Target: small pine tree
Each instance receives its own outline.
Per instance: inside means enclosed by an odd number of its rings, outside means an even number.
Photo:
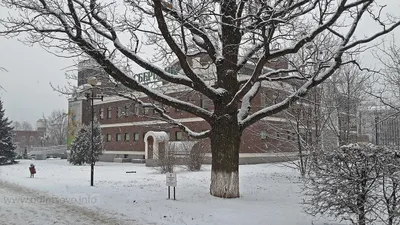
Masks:
[[[82,126],[79,130],[71,146],[71,150],[69,162],[74,165],[81,165],[85,163],[85,156],[87,153],[89,149],[90,145],[90,139],[88,136],[89,132],[86,130],[87,126]]]
[[[14,144],[12,142],[12,133],[11,120],[10,122],[6,116],[5,118],[5,111],[3,108],[3,104],[1,100],[0,101],[0,156],[6,157],[7,160],[14,160],[16,153],[14,152],[15,148]]]
[[[70,163],[74,165],[82,165],[86,163],[91,163],[92,159],[91,150],[92,147],[91,142],[91,123],[89,126],[85,126],[81,127],[77,134],[77,135],[71,146]],[[100,125],[96,120],[94,126],[94,156],[95,162],[99,160],[99,155],[101,155],[103,148],[103,142]]]

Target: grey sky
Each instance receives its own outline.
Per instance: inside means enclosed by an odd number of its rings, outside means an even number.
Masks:
[[[4,104],[6,111],[6,115],[13,120],[20,121],[27,121],[31,123],[35,126],[36,120],[41,118],[43,114],[48,115],[54,109],[67,109],[67,98],[52,90],[50,83],[57,85],[66,85],[66,80],[62,69],[73,64],[72,59],[59,58],[52,55],[40,47],[36,46],[31,47],[23,44],[14,39],[10,40],[0,37],[0,65],[8,70],[8,72],[0,72],[0,80],[1,86],[7,91],[0,91],[0,96]]]
[[[23,44],[14,39],[10,40],[0,37],[0,66],[5,67],[9,72],[4,72],[0,71],[0,83],[7,91],[0,90],[0,96],[4,103],[7,116],[16,121],[27,121],[35,125],[37,119],[41,118],[43,114],[49,115],[52,110],[57,109],[62,109],[67,110],[67,101],[66,97],[61,95],[50,87],[49,83],[56,85],[66,85],[67,82],[64,75],[65,71],[63,69],[73,64],[72,59],[59,58],[47,52],[39,46],[30,47]],[[383,4],[388,4],[389,12],[400,17],[400,0],[384,0],[379,2]],[[371,34],[374,30],[369,21],[364,21],[359,28],[360,35]],[[377,61],[369,55],[362,56],[363,64],[375,65]],[[400,36],[400,27],[395,31],[395,36]],[[7,12],[4,8],[0,8],[0,14]]]

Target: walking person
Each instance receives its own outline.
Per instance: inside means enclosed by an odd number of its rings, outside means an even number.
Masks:
[[[35,167],[32,163],[29,168],[30,174],[30,178],[34,178],[34,173],[35,175],[36,171]]]

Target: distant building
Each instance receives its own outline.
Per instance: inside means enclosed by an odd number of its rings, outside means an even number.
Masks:
[[[17,154],[22,154],[26,148],[28,152],[32,150],[33,147],[37,147],[44,146],[46,143],[46,130],[45,125],[42,120],[38,120],[37,123],[37,130],[33,130],[29,131],[25,130],[13,130],[13,142],[16,146],[16,150],[15,150]]]

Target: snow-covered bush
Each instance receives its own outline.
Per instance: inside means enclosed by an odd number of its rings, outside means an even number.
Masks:
[[[376,220],[377,205],[380,201],[378,192],[380,188],[379,181],[382,177],[383,173],[383,168],[380,157],[384,156],[385,149],[368,144],[350,144],[329,152],[322,153],[319,157],[319,161],[318,165],[314,165],[313,170],[310,175],[306,178],[305,189],[306,198],[305,202],[307,205],[306,211],[313,215],[323,214],[350,221],[354,224],[363,225]]]
[[[92,163],[92,153],[91,148],[92,150],[91,137],[92,139],[91,125],[88,126],[82,126],[78,132],[71,146],[71,150],[69,162],[74,165],[82,165],[86,163]],[[94,134],[93,138],[94,144],[94,152],[93,157],[95,162],[98,161],[99,157],[102,153],[103,147],[103,142],[100,125],[96,120],[94,126]]]
[[[383,222],[388,225],[400,224],[400,219],[399,221],[400,213],[400,155],[398,151],[393,150],[397,148],[385,148],[380,159],[380,163],[381,167],[382,177],[379,181],[379,186],[380,190],[376,191],[379,193],[380,204],[377,207],[379,210],[378,214]]]
[[[177,158],[173,151],[168,151],[159,155],[158,164],[159,169],[161,173],[173,173],[175,166],[176,168],[177,162]]]
[[[211,152],[210,148],[210,144],[208,139],[205,139],[200,141],[193,145],[193,147],[188,151],[189,153],[186,158],[188,158],[184,161],[186,162],[186,166],[189,171],[200,171],[201,167],[204,162],[205,157],[207,152]]]

